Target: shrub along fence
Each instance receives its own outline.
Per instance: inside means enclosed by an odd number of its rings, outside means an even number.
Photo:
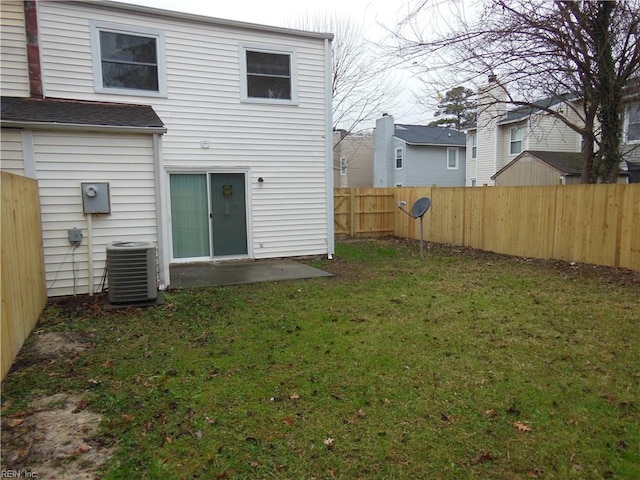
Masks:
[[[419,197],[431,197],[432,204],[424,219],[424,237],[427,241],[464,246],[500,253],[525,257],[573,261],[640,270],[640,184],[566,185],[534,187],[485,187],[475,188],[457,187],[337,188],[334,193],[335,233],[357,237],[388,235],[420,239],[419,220],[415,220],[398,209],[398,202],[407,201],[407,211]]]
[[[40,208],[37,182],[32,179],[0,171],[1,177],[1,280],[1,379],[4,379],[14,359],[25,340],[35,325],[47,301],[44,266]]]

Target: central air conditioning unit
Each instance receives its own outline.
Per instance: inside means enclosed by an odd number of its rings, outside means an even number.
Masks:
[[[154,301],[158,297],[156,267],[156,249],[153,244],[145,242],[115,242],[107,247],[107,260],[108,298],[110,303],[137,303]]]

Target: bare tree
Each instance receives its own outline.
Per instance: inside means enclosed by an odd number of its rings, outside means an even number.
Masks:
[[[399,91],[398,83],[390,74],[389,67],[383,60],[374,43],[367,40],[360,25],[350,18],[336,14],[328,14],[305,18],[293,23],[296,28],[315,31],[328,31],[334,34],[332,57],[333,68],[332,79],[333,113],[333,130],[343,130],[348,134],[355,133],[363,129],[364,124],[372,121],[395,104]]]
[[[583,137],[583,182],[614,181],[622,155],[620,148],[623,126],[625,98],[629,98],[637,84],[634,79],[640,75],[640,44],[638,40],[640,21],[640,0],[597,1],[487,0],[476,5],[472,20],[466,19],[471,3],[455,0],[447,21],[448,31],[433,34],[427,20],[442,4],[434,0],[419,0],[395,33],[398,54],[426,72],[428,78],[437,73],[441,83],[449,72],[455,72],[455,84],[468,83],[488,75],[497,75],[509,104],[535,109],[557,118]],[[546,104],[536,101],[544,97],[558,99],[568,108],[558,109],[553,101]]]

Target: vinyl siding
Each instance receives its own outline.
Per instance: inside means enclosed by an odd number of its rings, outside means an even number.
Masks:
[[[354,135],[352,136],[346,136],[334,150],[334,185],[342,187],[373,187],[374,138],[370,135]],[[340,157],[345,157],[347,164],[347,175],[340,175]],[[340,138],[338,133],[337,139]]]
[[[405,166],[403,174],[404,178],[403,186],[429,186],[433,185],[442,186],[464,186],[465,178],[465,147],[458,147],[458,170],[447,170],[447,147],[429,146],[417,146],[405,145]]]
[[[531,129],[530,129],[527,121],[522,121],[520,122],[498,126],[496,132],[498,138],[497,142],[498,148],[496,156],[497,161],[495,169],[492,173],[492,175],[505,166],[521,153],[526,150],[531,149],[529,145],[531,138]],[[510,154],[511,129],[521,127],[523,131],[522,144],[522,151],[515,154]]]
[[[499,126],[499,137],[500,153],[498,156],[497,170],[499,170],[515,158],[517,155],[510,155],[510,129],[517,126],[522,127],[524,131],[523,140],[523,150],[531,150],[571,152],[576,152],[580,151],[580,136],[558,119],[547,115],[536,115],[530,118],[532,119],[510,124]]]
[[[561,181],[562,173],[536,158],[526,155],[511,165],[500,174],[496,178],[495,182],[496,186],[523,186],[558,185]]]
[[[1,169],[7,172],[19,175],[25,175],[23,158],[22,133],[22,129],[2,128],[0,135],[0,147]]]
[[[232,169],[248,172],[249,219],[252,257],[259,258],[327,253],[328,237],[326,158],[325,134],[329,131],[325,115],[325,43],[323,39],[214,24],[180,18],[170,19],[141,12],[121,11],[84,3],[39,2],[41,53],[46,96],[93,100],[151,104],[168,129],[162,141],[163,183],[167,174],[184,170],[210,172]],[[90,20],[159,30],[164,33],[167,89],[167,97],[116,95],[94,92],[90,29]],[[297,58],[298,105],[241,102],[240,55],[242,45],[259,45],[295,49]],[[264,184],[257,184],[258,177],[264,178]],[[208,142],[209,148],[202,148],[202,142]],[[164,202],[169,205],[168,192]]]
[[[33,135],[33,147],[40,193],[45,255],[45,266],[48,295],[53,296],[88,293],[88,220],[82,209],[81,182],[108,182],[110,187],[111,214],[97,214],[93,215],[94,287],[100,287],[104,271],[107,245],[117,240],[156,242],[157,235],[152,136],[146,135],[129,135],[125,134],[52,132],[36,131]],[[82,229],[83,236],[82,245],[75,250],[69,243],[67,230],[74,227]],[[74,291],[74,260],[77,280]]]
[[[25,30],[25,21],[23,1],[3,0],[0,3],[0,55],[2,60],[0,64],[0,88],[3,96],[15,96],[20,97],[29,96],[29,80],[27,56]]]

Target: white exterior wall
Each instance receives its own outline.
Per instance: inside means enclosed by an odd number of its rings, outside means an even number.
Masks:
[[[522,151],[529,150],[579,152],[581,148],[581,138],[576,132],[554,117],[540,113],[507,124],[499,124],[502,117],[506,112],[506,93],[498,83],[492,82],[478,93],[479,102],[477,126],[477,160],[471,160],[471,144],[467,144],[467,164],[469,169],[466,175],[466,185],[471,186],[471,180],[475,178],[477,186],[488,185],[495,185],[491,177],[518,155],[510,155],[510,128],[517,126],[523,127],[523,144]],[[580,124],[576,113],[563,104],[559,104],[555,108],[567,110],[565,114],[573,123]],[[496,104],[492,103],[497,100],[501,102]]]
[[[45,96],[152,105],[169,130],[163,137],[161,177],[165,215],[169,216],[168,173],[234,171],[246,173],[248,181],[249,257],[260,258],[327,253],[332,242],[328,209],[331,178],[327,177],[327,158],[331,159],[330,122],[327,116],[326,51],[331,45],[325,39],[222,25],[177,17],[166,17],[143,13],[106,9],[97,4],[41,1],[38,5],[40,44]],[[94,90],[90,29],[91,20],[126,26],[151,28],[164,32],[167,88],[167,96],[135,96],[98,93]],[[297,56],[298,105],[240,102],[240,49],[242,45],[294,48]],[[202,142],[208,142],[209,148],[202,148]],[[257,180],[260,176],[265,180],[261,185]]]
[[[0,5],[0,54],[1,58],[0,67],[0,88],[3,96],[9,96],[22,97],[29,96],[29,82],[25,26],[24,2],[20,0],[1,0]]]
[[[22,130],[9,128],[1,128],[0,147],[1,170],[4,171],[15,174],[25,176],[23,157]]]
[[[498,121],[506,109],[505,104],[493,102],[506,100],[506,91],[496,82],[492,82],[478,93],[477,141],[477,157],[475,162],[470,162],[471,148],[466,149],[468,165],[475,164],[472,176],[467,173],[467,183],[470,184],[470,178],[475,178],[477,186],[488,185],[493,185],[492,175],[497,171],[499,141]]]
[[[98,292],[102,281],[106,258],[106,246],[115,241],[141,241],[157,243],[157,235],[152,136],[147,135],[58,131],[33,131],[33,153],[40,192],[46,279],[48,295],[53,296],[88,293],[88,216],[83,213],[81,190],[81,182],[109,182],[112,214],[94,214],[92,219],[93,255],[93,284]],[[83,237],[81,245],[75,250],[69,243],[67,230],[75,227],[82,229]],[[76,279],[74,288],[74,261]]]
[[[514,127],[519,126],[523,128],[523,151],[530,150],[569,152],[579,152],[581,144],[580,136],[558,119],[549,115],[539,114],[522,121],[499,126],[499,150],[497,166],[498,171],[520,154],[510,155],[510,129]]]

